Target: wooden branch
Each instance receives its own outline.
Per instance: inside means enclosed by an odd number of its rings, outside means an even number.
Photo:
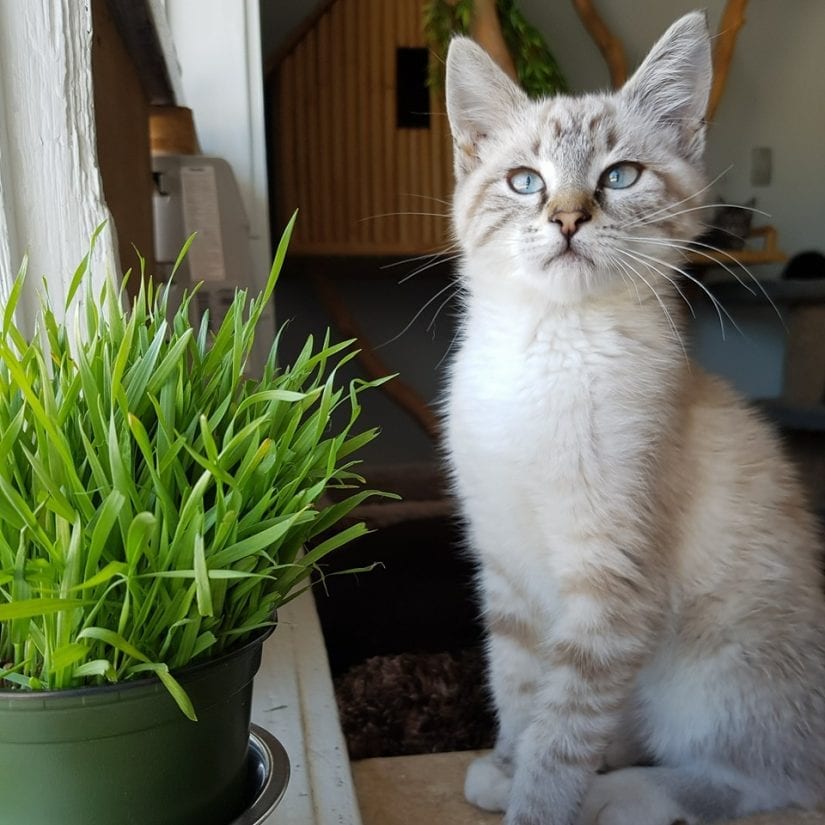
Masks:
[[[594,6],[592,0],[573,0],[573,4],[587,31],[598,47],[607,63],[613,88],[620,88],[628,78],[626,59],[621,41],[613,34],[603,20]]]
[[[715,42],[713,52],[713,80],[705,120],[712,121],[724,91],[739,29],[745,24],[745,11],[749,0],[728,0],[719,24],[719,29]]]
[[[470,33],[474,40],[482,46],[499,66],[514,82],[518,83],[518,77],[514,62],[503,36],[497,10],[496,0],[474,0],[473,12]]]
[[[355,339],[360,350],[358,358],[368,378],[373,380],[392,374],[393,370],[380,358],[348,309],[331,278],[315,273],[312,277],[313,286],[324,308],[336,328],[347,338]],[[383,392],[412,417],[416,422],[433,441],[438,442],[440,437],[440,423],[430,407],[412,387],[398,377],[380,386]]]

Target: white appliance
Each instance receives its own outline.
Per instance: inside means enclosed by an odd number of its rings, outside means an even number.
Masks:
[[[154,155],[152,160],[155,185],[153,203],[156,266],[158,280],[167,281],[186,238],[197,233],[185,259],[173,280],[173,295],[178,301],[182,291],[202,282],[201,288],[192,304],[193,322],[198,325],[205,310],[209,308],[210,328],[215,332],[223,319],[237,289],[247,289],[253,298],[263,287],[268,273],[253,272],[249,244],[249,223],[232,169],[226,161],[215,157],[191,155]],[[261,318],[248,372],[259,375],[275,334],[273,306],[268,306]]]

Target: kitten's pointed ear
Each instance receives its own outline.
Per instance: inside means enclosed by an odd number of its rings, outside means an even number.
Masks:
[[[696,11],[688,14],[676,21],[655,45],[642,64],[620,92],[630,105],[647,116],[676,130],[680,146],[688,159],[695,162],[700,161],[704,148],[705,116],[712,80],[712,64],[709,32],[705,13]]]
[[[457,37],[451,41],[446,62],[446,94],[447,112],[454,140],[454,162],[457,179],[470,171],[478,163],[478,148],[483,139],[509,123],[516,108],[528,100],[526,95],[497,65],[483,48],[469,38]]]

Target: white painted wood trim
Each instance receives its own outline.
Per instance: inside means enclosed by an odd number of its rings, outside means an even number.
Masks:
[[[224,0],[166,0],[166,12],[180,68],[183,96],[179,103],[192,109],[196,130],[203,154],[222,158],[230,164],[238,184],[250,226],[249,234],[252,269],[250,276],[256,286],[261,286],[271,265],[264,105],[260,29],[259,0],[238,0],[229,4]]]
[[[167,73],[174,96],[175,105],[181,105],[184,97],[180,66],[166,10],[165,0],[147,0],[147,7],[154,26],[159,46],[166,65]]]
[[[8,298],[13,278],[22,255],[19,244],[14,209],[14,201],[12,185],[12,171],[9,156],[10,139],[6,125],[9,121],[2,78],[5,71],[0,54],[0,299],[4,304]]]
[[[91,64],[92,21],[90,3],[73,0],[27,0],[23,3],[0,1],[0,282],[5,295],[25,252],[29,257],[29,272],[18,312],[19,322],[30,329],[43,279],[47,282],[56,313],[60,317],[70,277],[87,250],[92,230],[105,219],[109,222],[98,242],[94,263],[99,280],[118,261],[113,225],[104,199],[97,159]]]
[[[271,731],[283,744],[289,756],[292,774],[286,794],[266,825],[362,825],[346,747],[341,729],[322,632],[312,596],[306,593],[279,611],[279,625],[264,647],[261,667],[255,681],[252,714],[252,721]]]

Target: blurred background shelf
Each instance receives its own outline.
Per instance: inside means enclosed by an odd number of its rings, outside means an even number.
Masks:
[[[816,304],[825,303],[825,280],[787,280],[771,279],[759,280],[759,286],[741,272],[742,283],[732,280],[718,281],[704,281],[705,285],[724,306],[729,303],[746,304],[769,304],[771,300],[778,306],[787,307],[804,304]],[[748,292],[743,283],[747,285],[753,292]]]
[[[699,267],[721,266],[726,267],[741,265],[749,266],[776,263],[784,263],[787,259],[787,255],[778,247],[778,234],[776,228],[772,226],[766,225],[749,229],[748,240],[755,238],[761,240],[762,244],[760,248],[751,248],[720,250],[705,249],[691,253],[686,257],[692,266]]]

